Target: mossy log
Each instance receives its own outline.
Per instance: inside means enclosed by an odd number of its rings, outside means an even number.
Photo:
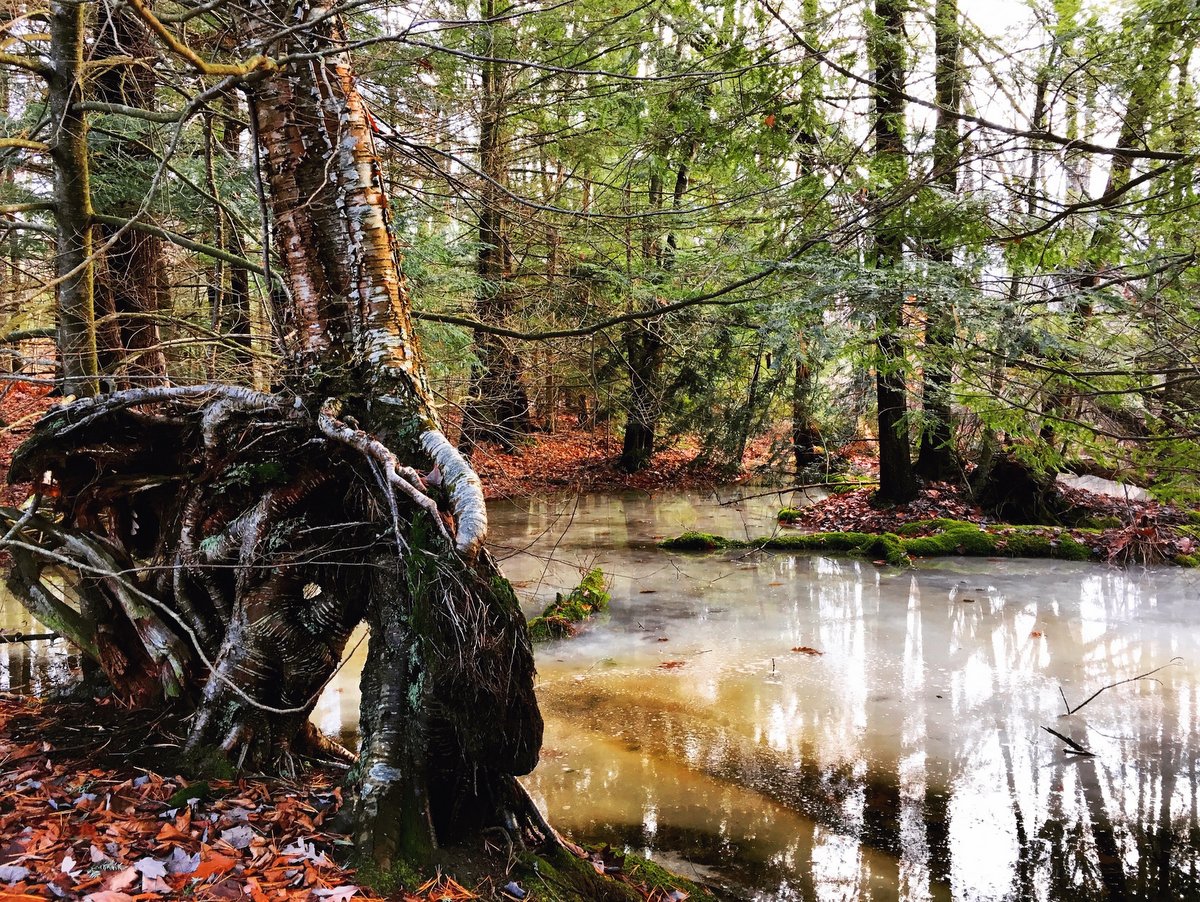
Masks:
[[[713,551],[734,548],[756,548],[781,551],[820,551],[863,555],[899,567],[910,567],[913,557],[951,556],[1026,557],[1083,561],[1096,558],[1090,548],[1073,537],[1066,530],[1022,527],[982,527],[963,521],[942,519],[916,522],[904,526],[900,535],[893,533],[832,532],[787,534],[748,540],[738,540],[705,533],[689,532],[659,543],[663,549],[678,551]]]

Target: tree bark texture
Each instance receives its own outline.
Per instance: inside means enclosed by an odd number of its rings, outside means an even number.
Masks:
[[[365,619],[372,631],[363,684],[361,741],[352,794],[361,857],[385,869],[399,859],[426,859],[434,847],[497,826],[543,842],[556,839],[513,777],[533,769],[541,746],[542,723],[533,692],[533,651],[517,599],[484,548],[486,515],[479,478],[438,428],[411,326],[409,300],[388,224],[368,115],[341,45],[340,22],[329,7],[304,3],[255,20],[315,22],[268,47],[274,56],[318,50],[318,57],[264,74],[252,87],[255,127],[269,171],[270,203],[286,286],[290,360],[281,391],[273,395],[221,384],[133,389],[56,408],[44,418],[13,461],[12,479],[54,474],[54,512],[0,510],[3,532],[14,531],[18,579],[31,608],[44,607],[132,704],[157,705],[170,698],[194,710],[189,743],[260,767],[289,771],[298,753],[331,748],[308,725],[308,715],[340,659],[351,630]],[[50,594],[46,579],[55,568],[72,573],[73,606]]]
[[[956,335],[955,312],[953,303],[932,300],[926,304],[926,333],[922,399],[923,409],[922,426],[916,470],[919,475],[930,480],[946,480],[954,477],[958,468],[954,440],[951,401],[951,360]],[[934,139],[933,166],[935,183],[951,198],[957,193],[960,140],[956,114],[961,103],[961,82],[957,0],[938,0],[935,9],[935,98],[938,108]],[[936,235],[929,253],[930,259],[948,268],[954,263],[952,237],[945,235]]]
[[[91,204],[85,115],[75,106],[82,99],[82,76],[84,61],[86,3],[75,0],[55,0],[51,4],[49,22],[52,72],[48,80],[48,106],[54,129],[49,149],[53,168],[53,193],[57,222],[55,270],[58,354],[63,394],[89,398],[98,391],[98,363],[94,305],[94,272],[92,264]]]

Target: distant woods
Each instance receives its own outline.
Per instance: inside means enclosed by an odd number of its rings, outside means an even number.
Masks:
[[[878,443],[881,496],[906,501],[921,480],[960,479],[1006,454],[1040,473],[1071,467],[1148,483],[1167,498],[1199,500],[1200,402],[1196,252],[1197,8],[1184,0],[979,4],[961,0],[655,2],[461,2],[312,4],[309,15],[339,23],[324,37],[234,2],[4,2],[0,34],[0,367],[24,380],[51,380],[64,395],[208,381],[270,389],[303,360],[311,386],[323,383],[312,324],[337,311],[297,303],[287,217],[309,204],[353,220],[355,211],[321,189],[327,157],[268,153],[260,130],[280,125],[262,105],[274,72],[346,55],[356,73],[368,126],[358,178],[380,185],[413,308],[430,395],[456,445],[468,454],[515,448],[541,430],[598,425],[621,434],[620,465],[635,471],[683,436],[695,438],[706,461],[737,468],[751,439],[770,437],[777,471],[822,479],[834,452],[851,439]],[[331,154],[348,135],[336,127],[332,86],[292,101],[300,126],[325,117]],[[289,180],[312,191],[280,204],[281,174],[294,162]]]

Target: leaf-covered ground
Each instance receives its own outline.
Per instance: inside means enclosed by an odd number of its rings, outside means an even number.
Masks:
[[[388,899],[392,902],[465,902],[470,899],[533,902],[579,898],[551,885],[549,872],[538,873],[537,859],[500,848],[446,850],[455,865],[428,878],[415,877],[385,896],[362,887],[358,874],[340,864],[350,849],[349,839],[332,823],[342,805],[341,772],[310,763],[296,780],[266,779],[247,775],[232,779],[185,779],[170,717],[122,710],[109,699],[46,701],[0,692],[0,902],[59,899],[74,902],[148,902],[152,900],[247,900],[251,902],[335,902]],[[586,898],[655,902],[711,899],[699,887],[675,878],[649,863],[606,847],[589,853],[574,847],[582,859],[560,852],[602,885]]]
[[[120,726],[123,712],[109,711],[107,717],[87,717],[105,705],[52,704],[21,696],[0,695],[0,901],[62,899],[95,902],[189,898],[199,900],[326,900],[381,898],[358,887],[353,873],[335,864],[335,847],[345,839],[326,826],[341,805],[341,792],[329,771],[312,770],[298,783],[251,779],[194,781],[118,762],[109,752],[129,743],[131,731],[150,736],[148,725],[129,720],[128,728]]]
[[[697,460],[698,446],[686,441],[655,454],[649,466],[634,474],[623,473],[618,466],[621,445],[620,436],[607,428],[585,429],[569,425],[567,418],[560,418],[560,427],[553,433],[537,433],[511,453],[505,453],[496,446],[486,445],[476,451],[473,461],[484,484],[486,498],[490,499],[569,491],[580,493],[614,491],[633,489],[651,492],[668,488],[705,487],[739,481],[745,476]],[[747,460],[757,459],[770,444],[769,438],[750,444]]]

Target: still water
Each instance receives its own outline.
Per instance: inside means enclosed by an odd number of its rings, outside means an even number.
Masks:
[[[1200,827],[1198,815],[1200,575],[1179,569],[1118,569],[1066,562],[943,559],[903,572],[848,558],[739,552],[705,555],[668,554],[653,541],[691,528],[753,537],[774,529],[775,496],[729,506],[710,493],[663,493],[524,500],[491,505],[494,547],[532,615],[594,565],[605,570],[613,594],[612,611],[578,638],[538,648],[539,695],[548,726],[542,763],[525,783],[556,825],[580,840],[626,846],[728,888],[734,898],[760,900],[821,899],[1200,899]],[[349,736],[358,724],[356,670],[365,642],[325,693],[313,717],[326,731]],[[65,652],[43,649],[32,664],[0,644],[0,686],[51,681],[67,664]],[[1154,677],[1109,688],[1072,716],[1064,716],[1064,698],[1075,707],[1103,686],[1165,665]],[[1070,738],[1095,756],[1070,755],[1046,726]]]

